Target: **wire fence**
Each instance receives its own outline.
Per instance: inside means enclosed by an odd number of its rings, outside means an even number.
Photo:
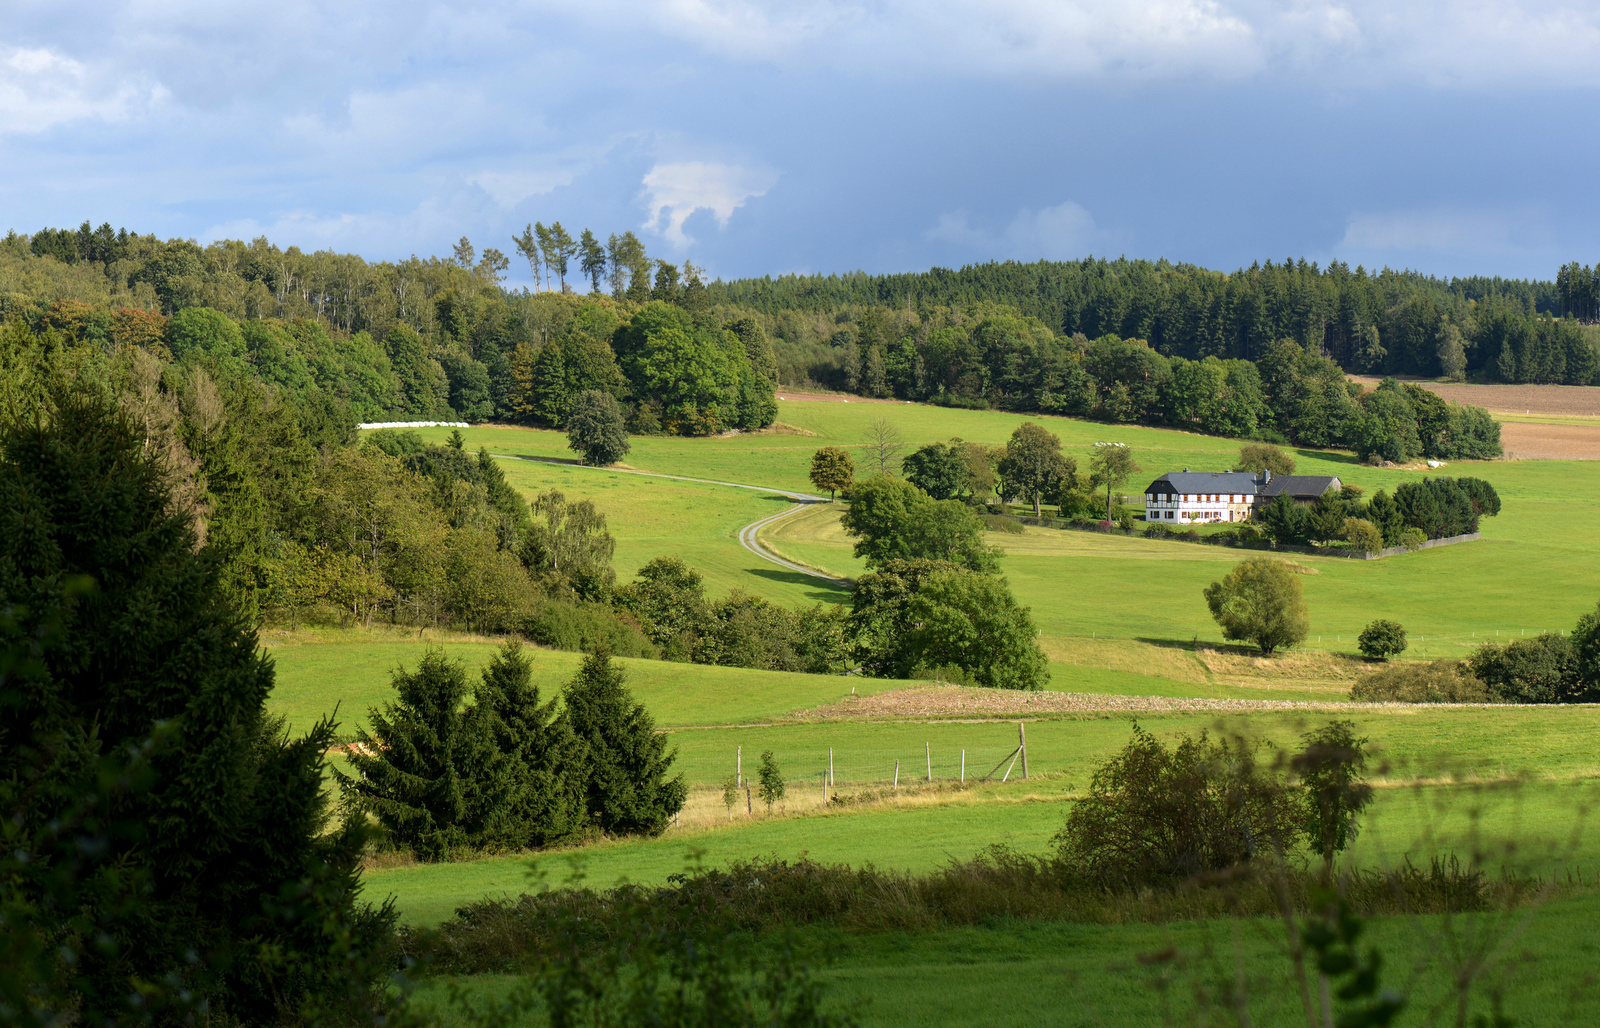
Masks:
[[[1017,737],[1009,742],[964,746],[926,742],[920,747],[881,749],[834,748],[811,745],[774,747],[774,762],[789,785],[826,786],[828,790],[917,784],[932,782],[1018,781],[1025,776],[1026,753]],[[756,747],[735,745],[718,761],[712,754],[700,753],[681,768],[690,780],[705,784],[720,783],[730,779],[759,782],[761,752]]]

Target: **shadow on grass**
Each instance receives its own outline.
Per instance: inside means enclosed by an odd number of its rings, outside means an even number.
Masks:
[[[1260,649],[1253,644],[1231,643],[1208,641],[1205,648],[1210,651],[1227,654],[1257,657],[1262,656]],[[1193,652],[1198,648],[1197,639],[1189,640],[1147,637],[1135,637],[1135,641],[1160,648]],[[1285,652],[1280,649],[1274,656]]]
[[[762,567],[746,569],[750,574],[783,584],[810,587],[806,595],[807,599],[824,603],[838,603],[847,600],[850,595],[850,590],[844,586],[835,584],[803,573],[775,568]]]

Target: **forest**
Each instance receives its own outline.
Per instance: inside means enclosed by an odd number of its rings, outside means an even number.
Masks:
[[[773,386],[812,386],[955,406],[1036,412],[1349,449],[1384,460],[1494,456],[1500,452],[1492,423],[1473,409],[1436,404],[1418,390],[1366,391],[1345,382],[1346,371],[1588,384],[1600,373],[1600,345],[1593,319],[1596,270],[1569,264],[1556,284],[1496,279],[1442,281],[1409,274],[1272,262],[1230,275],[1162,262],[1006,263],[906,276],[840,276],[705,282],[698,267],[651,258],[634,233],[573,236],[559,224],[530,226],[512,241],[539,289],[506,288],[507,256],[463,238],[448,257],[370,263],[355,255],[278,248],[265,239],[199,244],[85,224],[76,230],[50,229],[0,239],[0,318],[39,338],[104,349],[132,343],[180,364],[192,354],[251,372],[291,393],[347,405],[357,421],[411,417],[509,421],[560,427],[578,393],[609,391],[624,405],[630,432],[704,434],[771,424]],[[582,295],[567,278],[576,270],[591,289]]]

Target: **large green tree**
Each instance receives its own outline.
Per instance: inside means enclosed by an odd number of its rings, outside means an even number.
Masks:
[[[858,538],[853,553],[865,559],[869,568],[876,568],[893,559],[924,559],[948,561],[978,571],[996,570],[998,551],[982,542],[982,521],[964,504],[956,500],[935,501],[910,483],[882,473],[854,486],[849,508],[840,520],[847,533]]]
[[[630,452],[631,448],[622,411],[614,396],[596,389],[580,393],[575,400],[566,422],[569,448],[582,454],[583,463],[593,466],[603,466],[618,462]]]
[[[1104,485],[1106,489],[1106,518],[1110,521],[1112,513],[1112,496],[1114,489],[1126,482],[1132,476],[1142,470],[1135,460],[1131,448],[1119,442],[1096,446],[1090,461],[1091,474],[1096,484]]]
[[[509,810],[519,785],[517,768],[496,748],[489,707],[467,703],[469,692],[464,666],[436,651],[425,654],[415,671],[395,670],[391,680],[398,699],[369,713],[370,729],[359,729],[347,755],[354,773],[334,772],[343,790],[356,808],[373,814],[393,841],[425,859],[443,859],[455,852],[506,844],[512,836]]]
[[[373,1009],[393,913],[356,904],[362,836],[353,826],[330,831],[322,777],[335,726],[326,721],[295,740],[264,710],[275,674],[252,629],[221,589],[218,555],[198,545],[192,518],[174,507],[161,459],[117,408],[77,392],[57,394],[44,408],[0,428],[0,710],[0,803],[7,812],[0,875],[0,909],[8,953],[31,952],[26,962],[0,961],[0,1002],[21,1001],[10,1017],[40,1016],[43,1023],[175,1023],[204,1018],[256,1023],[336,1019],[348,1004]]]
[[[1056,496],[1064,486],[1069,488],[1076,474],[1076,464],[1072,459],[1061,454],[1059,438],[1035,423],[1026,422],[1014,431],[999,460],[998,471],[1004,492],[1009,496],[1022,498],[1033,505],[1036,517],[1042,516],[1042,504],[1046,498]]]
[[[854,480],[855,470],[854,462],[849,452],[841,447],[831,446],[821,448],[813,455],[810,471],[810,480],[817,489],[827,489],[832,500],[837,492],[848,488]]]
[[[1225,639],[1254,642],[1266,656],[1304,641],[1309,629],[1309,613],[1298,577],[1285,562],[1269,557],[1249,558],[1234,567],[1224,579],[1205,588],[1204,595],[1212,615],[1221,628]]]
[[[902,460],[902,470],[908,480],[936,500],[946,500],[958,497],[966,483],[968,475],[967,453],[958,446],[950,446],[940,441],[919,448]]]

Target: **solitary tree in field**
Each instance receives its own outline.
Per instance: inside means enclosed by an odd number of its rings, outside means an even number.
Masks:
[[[567,419],[569,448],[582,454],[583,464],[598,466],[612,464],[626,456],[631,448],[627,435],[623,414],[614,396],[599,390],[586,390],[575,399]]]
[[[847,488],[853,482],[855,470],[853,459],[847,450],[839,447],[829,446],[816,451],[811,464],[810,479],[814,486],[820,490],[829,490],[831,501],[838,491]]]
[[[1127,481],[1130,476],[1139,472],[1141,468],[1134,459],[1132,449],[1121,443],[1107,443],[1098,446],[1091,457],[1090,466],[1091,473],[1096,483],[1103,483],[1107,489],[1106,520],[1111,520],[1113,490]]]
[[[1378,619],[1368,624],[1358,637],[1358,648],[1368,658],[1376,660],[1387,660],[1390,656],[1398,654],[1407,648],[1406,630],[1398,623],[1390,620]]]
[[[1076,466],[1073,460],[1061,454],[1059,438],[1040,426],[1029,421],[1018,427],[1012,435],[999,460],[998,470],[1005,492],[1010,496],[1019,496],[1033,505],[1036,517],[1042,516],[1042,504],[1045,498],[1056,496],[1065,484],[1070,484],[1075,477]]]
[[[878,474],[890,475],[894,474],[905,446],[903,440],[894,424],[886,418],[878,417],[868,425],[869,439],[867,450],[871,465]]]
[[[1304,640],[1309,629],[1309,616],[1299,579],[1284,562],[1269,557],[1256,557],[1241,562],[1220,582],[1214,582],[1204,590],[1205,599],[1226,640],[1253,641],[1267,656],[1279,648],[1292,646]]]

